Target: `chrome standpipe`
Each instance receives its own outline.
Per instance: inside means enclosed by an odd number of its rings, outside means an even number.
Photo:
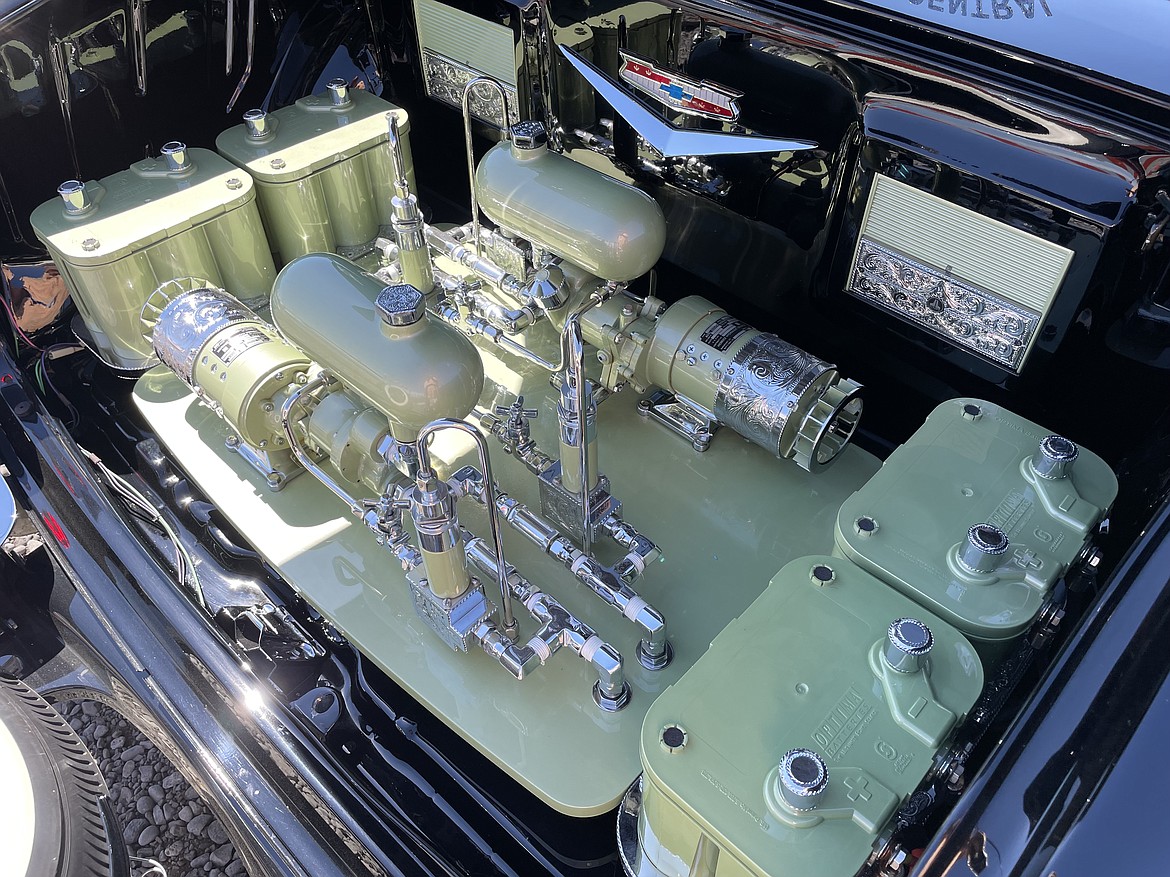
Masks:
[[[480,432],[465,422],[449,418],[443,418],[431,422],[420,430],[417,438],[419,468],[418,481],[437,479],[432,466],[428,440],[436,432],[446,429],[460,431],[471,437],[476,446],[484,478],[483,491],[488,512],[489,527],[496,556],[501,561],[497,575],[503,617],[502,632],[513,640],[518,632],[518,626],[514,616],[510,591],[506,576],[502,535],[495,507],[495,490],[486,441]]]
[[[477,257],[479,255],[480,243],[480,220],[475,173],[474,149],[472,135],[470,104],[471,96],[476,89],[482,86],[494,89],[499,97],[505,127],[510,119],[510,110],[504,89],[496,80],[489,77],[480,76],[470,80],[465,87],[462,95],[461,106],[463,118],[466,150],[469,177],[473,232],[472,247]]]
[[[413,286],[426,295],[434,288],[435,280],[424,231],[424,222],[415,196],[411,191],[401,142],[397,116],[393,111],[387,114],[388,126],[388,144],[394,168],[394,191],[391,221],[398,249],[398,257],[404,282]]]

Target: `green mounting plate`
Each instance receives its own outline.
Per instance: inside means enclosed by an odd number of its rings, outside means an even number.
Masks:
[[[718,875],[792,875],[833,877],[858,872],[894,811],[926,775],[941,744],[974,703],[984,684],[981,664],[972,646],[958,631],[844,559],[816,555],[792,561],[777,574],[765,592],[715,639],[709,651],[650,707],[642,730],[643,788],[638,870],[646,860],[662,874],[687,874],[703,836],[718,848]],[[775,786],[777,764],[793,748],[811,748],[826,761],[829,784],[814,810],[794,811],[779,801]],[[906,615],[924,622],[935,637],[926,672],[900,673],[887,668],[881,656],[889,624]],[[667,728],[682,728],[686,745],[670,749],[662,742]],[[812,572],[822,566],[832,570],[832,580],[823,585]]]
[[[638,741],[642,720],[655,697],[693,665],[714,637],[761,593],[777,569],[796,556],[831,549],[833,521],[839,504],[878,469],[877,459],[855,447],[848,449],[831,469],[814,476],[775,458],[727,430],[702,454],[638,415],[635,397],[622,393],[605,400],[598,413],[601,466],[625,505],[623,517],[661,545],[666,562],[654,565],[635,587],[668,618],[676,658],[665,671],[646,671],[636,660],[637,629],[577,583],[566,570],[505,528],[507,559],[622,652],[633,694],[630,706],[612,715],[597,708],[589,693],[594,680],[586,663],[563,651],[519,684],[480,650],[465,654],[450,651],[415,614],[404,575],[390,556],[327,490],[307,475],[291,480],[280,492],[268,492],[244,460],[225,448],[226,426],[168,373],[155,369],[137,382],[135,400],[151,427],[200,488],[299,592],[353,643],[430,710],[517,781],[555,809],[574,816],[598,815],[614,807],[639,772]],[[532,434],[544,448],[556,448],[556,400],[545,371],[484,355],[487,383],[481,407],[505,404],[522,392],[527,406],[540,408]],[[509,493],[539,509],[536,478],[493,445],[492,461],[497,479]],[[434,446],[448,473],[472,460],[469,441],[453,433],[439,433]],[[529,343],[555,357],[556,334],[544,323],[527,333]],[[486,517],[466,500],[459,507],[465,526],[486,537]],[[597,549],[604,562],[614,563],[624,552],[606,542]],[[536,631],[535,622],[521,609],[521,638]]]

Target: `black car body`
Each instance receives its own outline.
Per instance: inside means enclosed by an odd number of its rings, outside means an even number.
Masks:
[[[543,122],[557,147],[651,193],[669,229],[653,292],[669,301],[697,291],[734,314],[832,360],[867,386],[866,420],[853,441],[881,459],[910,437],[933,407],[952,397],[986,399],[1098,452],[1118,477],[1118,499],[1057,587],[1065,597],[1015,651],[986,666],[987,688],[963,730],[964,758],[921,786],[862,867],[872,873],[1086,873],[1104,867],[1146,870],[1163,861],[1164,831],[1116,814],[1154,814],[1167,763],[1156,736],[1166,728],[1168,410],[1170,355],[1170,71],[1163,46],[1169,12],[1161,1],[1074,5],[1065,0],[904,0],[885,2],[690,2],[677,6],[466,0],[431,4],[491,27],[513,46],[512,118]],[[29,217],[67,179],[103,179],[175,141],[206,148],[250,106],[273,112],[339,78],[408,110],[415,172],[430,222],[465,222],[469,211],[462,122],[451,91],[428,69],[415,4],[390,0],[32,0],[0,10],[1,228],[9,323],[0,357],[1,450],[9,481],[44,540],[46,552],[6,571],[0,651],[20,659],[10,665],[49,698],[91,697],[108,701],[160,745],[222,815],[253,874],[623,874],[616,810],[571,817],[544,802],[408,693],[299,593],[140,417],[129,402],[133,375],[110,365],[76,319]],[[929,313],[865,295],[855,278],[878,179],[1062,248],[1069,262],[1022,345],[980,347]],[[588,23],[595,68],[616,81],[617,49],[629,49],[675,91],[713,82],[735,97],[735,127],[687,123],[679,130],[808,141],[814,148],[771,154],[666,155],[594,93],[558,37]],[[501,139],[501,120],[484,104],[472,124],[477,154]],[[946,240],[959,256],[1000,259],[985,240]],[[195,566],[210,606],[199,606],[181,571]]]

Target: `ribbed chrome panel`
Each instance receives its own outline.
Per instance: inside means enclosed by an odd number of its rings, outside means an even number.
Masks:
[[[1073,251],[886,177],[876,177],[857,246],[848,292],[1018,372],[1071,264]]]
[[[1046,313],[1058,290],[1073,256],[1072,251],[887,177],[877,176],[875,181],[861,235],[876,243],[889,247],[941,272],[1015,302],[1041,315]]]
[[[515,88],[517,84],[517,63],[512,32],[507,28],[462,11],[431,0],[416,0],[415,5],[419,39],[421,48],[444,57]]]

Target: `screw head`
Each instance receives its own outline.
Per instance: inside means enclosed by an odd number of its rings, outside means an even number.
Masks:
[[[82,241],[81,244],[82,249],[87,252],[93,252],[100,248],[100,242],[97,238],[90,237]]]

